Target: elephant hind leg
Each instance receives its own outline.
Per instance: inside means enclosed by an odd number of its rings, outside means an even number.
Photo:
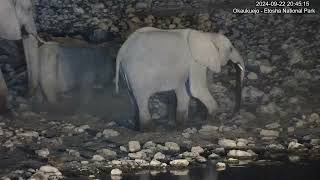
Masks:
[[[144,93],[134,93],[135,98],[137,103],[139,113],[139,117],[138,126],[140,129],[141,130],[147,130],[152,128],[151,120],[151,116],[149,110],[148,104],[149,98],[151,95],[151,94],[143,92]]]
[[[206,107],[210,116],[213,116],[216,109],[217,110],[218,109],[218,105],[217,103],[209,91],[208,87],[207,86],[206,71],[207,71],[206,67],[196,65],[191,67],[191,74],[189,77],[190,82],[189,83],[190,88],[192,96],[200,100]]]
[[[177,126],[180,126],[184,124],[187,119],[188,121],[188,112],[190,97],[187,92],[186,87],[184,85],[179,88],[175,90],[177,98],[177,105],[176,116],[176,120]]]

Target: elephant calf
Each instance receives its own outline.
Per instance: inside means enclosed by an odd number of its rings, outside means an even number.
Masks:
[[[240,92],[244,75],[244,63],[242,58],[238,51],[232,45],[228,38],[221,34],[213,33],[206,33],[190,29],[164,30],[150,27],[146,27],[137,30],[129,36],[118,52],[116,66],[116,92],[118,92],[118,87],[120,64],[124,73],[128,86],[132,92],[139,111],[139,126],[143,129],[150,127],[151,119],[148,104],[149,97],[156,92],[174,90],[177,97],[177,110],[176,117],[177,123],[181,123],[188,118],[188,107],[190,98],[186,88],[186,82],[189,80],[190,91],[192,96],[199,99],[207,108],[211,116],[217,108],[217,103],[208,90],[206,79],[206,74],[207,68],[216,73],[221,72],[221,66],[225,66],[230,59],[236,65],[239,76],[237,80],[241,80],[237,84]],[[238,102],[238,106],[240,105],[241,95],[239,91]]]

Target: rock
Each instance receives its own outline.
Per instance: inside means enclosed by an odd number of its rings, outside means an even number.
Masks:
[[[65,150],[67,151],[69,155],[77,158],[80,158],[80,153],[78,151],[70,149]]]
[[[290,65],[292,65],[300,62],[304,60],[302,53],[301,54],[300,50],[296,49],[292,49],[289,54],[290,59],[289,63],[290,61]]]
[[[310,144],[314,146],[319,145],[320,145],[320,139],[311,139],[310,142]]]
[[[89,161],[81,161],[81,164],[84,165],[88,165],[89,163]]]
[[[189,162],[185,159],[178,159],[170,161],[170,165],[177,168],[183,168],[188,166],[189,164]]]
[[[153,159],[156,160],[163,160],[167,157],[165,155],[160,152],[158,152],[154,155]]]
[[[260,113],[265,114],[274,114],[280,111],[281,110],[280,107],[279,107],[273,102],[271,102],[266,105],[261,105],[258,110]]]
[[[124,152],[128,152],[127,148],[124,146],[120,146],[119,149],[120,147],[120,151]]]
[[[242,91],[242,96],[245,101],[249,103],[256,103],[263,97],[264,93],[264,92],[252,86],[247,86],[249,87],[244,87]]]
[[[250,72],[247,76],[248,79],[251,80],[257,80],[258,78],[257,74],[253,72]]]
[[[316,113],[312,113],[309,118],[309,120],[308,118],[309,122],[314,123],[320,123],[320,118],[318,114]]]
[[[140,167],[148,167],[150,165],[146,160],[142,159],[136,159],[134,160],[138,165]]]
[[[220,157],[220,156],[214,153],[211,154],[207,157],[210,159],[219,159]]]
[[[197,156],[196,159],[197,162],[202,163],[208,162],[207,161],[207,159],[205,157],[201,156]]]
[[[105,149],[98,150],[97,152],[106,159],[111,160],[115,159],[117,157],[117,153],[114,151],[107,149],[103,148]]]
[[[280,124],[277,122],[273,123],[272,123],[265,126],[267,129],[276,129],[280,127]]]
[[[285,147],[283,145],[279,144],[269,144],[269,146],[268,144],[266,148],[269,150],[276,151],[281,151],[285,150]]]
[[[155,160],[155,159],[151,161],[150,164],[151,167],[160,167],[161,166],[161,162],[157,160]]]
[[[48,180],[48,176],[42,172],[38,171],[40,172],[37,172],[31,176],[29,180]],[[5,178],[5,180],[10,180],[10,178]]]
[[[120,135],[120,133],[112,129],[105,129],[102,134],[103,134],[105,138],[115,137]]]
[[[122,171],[119,169],[112,169],[110,173],[112,177],[113,176],[121,176],[122,175]]]
[[[217,154],[221,154],[219,155],[225,154],[225,149],[222,147],[218,148],[215,148],[213,152]]]
[[[143,145],[143,149],[147,149],[154,148],[156,147],[156,143],[153,142],[153,141],[149,141],[147,142]]]
[[[141,148],[140,142],[138,141],[129,141],[128,145],[129,149],[129,152],[136,152],[140,150]]]
[[[240,138],[241,139],[237,139],[237,147],[242,148],[247,147],[247,146],[249,142],[248,140]]]
[[[304,145],[301,144],[295,141],[291,141],[293,142],[290,142],[288,146],[288,150],[296,150],[304,148]]]
[[[197,133],[197,129],[195,128],[189,128],[185,129],[182,133],[182,137],[183,136],[186,138],[190,138],[192,134],[193,134]]]
[[[167,147],[169,152],[172,153],[176,153],[180,152],[180,147],[177,143],[173,142],[166,142],[165,145],[165,147]]]
[[[260,135],[262,136],[271,137],[279,137],[279,132],[274,130],[268,130],[263,129],[260,131]]]
[[[238,164],[239,162],[239,160],[234,158],[228,158],[226,161],[227,163],[232,164]]]
[[[252,154],[248,152],[239,150],[232,150],[228,152],[227,156],[230,157],[236,158],[239,159],[250,159],[252,158]]]
[[[34,131],[26,131],[28,132],[18,133],[17,135],[18,137],[31,138],[38,138],[39,137],[39,133]]]
[[[81,126],[76,128],[73,130],[77,133],[82,133],[86,130],[91,128],[90,127],[89,125],[83,125]]]
[[[156,146],[157,150],[162,152],[166,152],[170,149],[169,148],[160,144],[156,144],[158,145]]]
[[[235,148],[237,146],[235,141],[234,140],[226,139],[220,139],[218,143],[218,144],[224,148]]]
[[[36,150],[35,152],[38,156],[44,158],[48,158],[46,157],[50,154],[49,149],[45,148],[44,149]]]
[[[39,172],[43,172],[41,173],[45,174],[46,177],[49,177],[49,179],[62,179],[63,177],[61,172],[55,167],[48,165],[44,166],[41,166],[39,170]]]
[[[273,71],[274,67],[265,65],[260,65],[260,69],[261,73],[266,74],[268,74]]]
[[[302,120],[298,120],[295,124],[295,125],[297,128],[301,128],[305,126],[304,125],[306,124],[306,122]]]
[[[226,168],[226,164],[221,162],[218,162],[216,165],[216,169],[219,171],[227,169]]]
[[[205,125],[204,126],[203,125],[199,131],[200,134],[207,136],[209,136],[213,134],[216,134],[219,128],[217,126]]]
[[[140,10],[138,9],[146,9],[150,6],[145,2],[140,2],[136,3],[136,7],[135,5],[136,9]]]
[[[194,152],[185,152],[180,155],[182,158],[188,158],[195,159],[198,155],[199,157],[199,154]]]
[[[279,98],[283,97],[284,93],[284,92],[281,88],[277,87],[273,87],[270,92],[271,93],[269,93],[272,98]]]
[[[106,159],[100,155],[95,155],[92,157],[92,161],[98,161],[99,162],[100,161],[104,161]]]
[[[299,157],[301,156],[293,155],[289,155],[288,157],[290,161],[291,162],[296,163],[294,162],[299,162],[301,158]]]
[[[293,127],[288,127],[287,130],[288,133],[293,133],[295,130],[295,128]]]
[[[191,149],[191,153],[192,152],[199,154],[201,154],[205,151],[204,150],[202,147],[198,146],[194,147],[192,147]]]
[[[147,156],[145,152],[141,151],[139,151],[135,153],[129,153],[128,156],[132,159],[146,159]]]

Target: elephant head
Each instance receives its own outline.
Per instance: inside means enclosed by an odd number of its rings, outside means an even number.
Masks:
[[[236,94],[236,101],[235,112],[239,110],[241,103],[241,93],[242,89],[245,70],[244,67],[245,67],[243,59],[237,49],[235,48],[227,37],[221,34],[217,33],[206,33],[198,31],[191,30],[188,37],[188,42],[191,54],[193,58],[197,63],[207,67],[212,71],[217,73],[221,72],[221,66],[225,65],[230,61],[233,63],[237,73]]]
[[[36,37],[37,34],[35,22],[33,17],[32,4],[31,0],[1,0],[0,3],[0,37],[3,38],[10,40],[18,40],[22,39],[22,36],[30,34]]]

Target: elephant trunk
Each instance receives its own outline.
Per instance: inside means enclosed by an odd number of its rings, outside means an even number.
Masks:
[[[244,77],[245,73],[245,69],[244,62],[240,54],[237,50],[234,49],[231,56],[231,60],[234,64],[234,66],[236,70],[236,92],[235,90],[236,96],[236,104],[234,109],[234,113],[238,112],[240,110],[242,98],[242,90]]]

